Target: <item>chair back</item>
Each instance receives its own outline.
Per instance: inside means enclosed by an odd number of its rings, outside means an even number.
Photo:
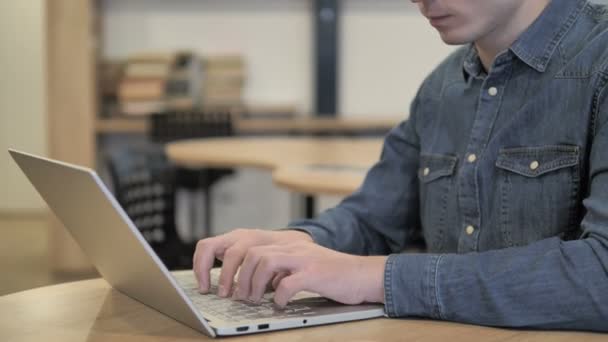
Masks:
[[[175,140],[199,138],[230,136],[234,135],[232,116],[229,111],[215,111],[205,112],[193,110],[195,111],[178,111],[158,113],[150,116],[150,139],[155,142],[164,143],[170,142]]]

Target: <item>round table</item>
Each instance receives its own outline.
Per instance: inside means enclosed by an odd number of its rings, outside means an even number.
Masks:
[[[166,150],[169,157],[173,162],[182,167],[196,168],[211,167],[255,167],[273,170],[282,167],[304,165],[321,165],[369,167],[379,158],[382,140],[378,138],[332,138],[310,137],[233,137],[229,138],[216,138],[184,140],[171,143],[166,146]]]
[[[136,301],[111,288],[103,279],[89,280],[44,287],[0,297],[0,341],[198,341],[211,339]],[[382,319],[361,321],[257,334],[231,338],[230,341],[328,341],[402,341],[406,340],[443,341],[546,341],[605,341],[608,335],[576,332],[549,332],[501,329],[427,320]]]
[[[345,196],[350,194],[357,189],[361,185],[369,167],[367,166],[355,166],[322,164],[312,164],[308,165],[281,167],[272,172],[272,177],[274,182],[279,186],[294,192],[312,195],[324,195]]]
[[[306,207],[304,216],[313,217],[315,210],[314,195],[348,195],[357,189],[363,181],[366,170],[379,159],[383,140],[379,138],[333,138],[311,137],[235,137],[231,138],[216,138],[187,140],[171,143],[166,146],[167,155],[177,166],[194,169],[208,167],[253,167],[266,169],[273,172],[273,179],[276,184],[288,190],[305,194]]]

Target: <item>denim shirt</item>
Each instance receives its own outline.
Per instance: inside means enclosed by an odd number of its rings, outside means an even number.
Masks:
[[[318,244],[343,252],[362,255],[389,255],[385,267],[384,287],[386,314],[391,317],[417,316],[495,326],[608,331],[608,13],[605,7],[580,0],[553,0],[535,22],[505,51],[497,56],[489,72],[485,73],[473,45],[460,48],[437,67],[423,83],[411,106],[410,118],[387,133],[379,162],[370,169],[361,188],[338,205],[322,213],[315,219],[292,222],[289,227],[308,232]],[[427,253],[402,253],[421,235],[425,238]]]

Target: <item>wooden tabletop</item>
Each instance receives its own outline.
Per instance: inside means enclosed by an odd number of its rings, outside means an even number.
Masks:
[[[336,165],[326,164],[316,165],[289,166],[277,168],[272,174],[273,181],[279,186],[293,192],[314,195],[327,195],[344,196],[350,194],[358,188],[362,183],[369,167]]]
[[[102,279],[89,280],[39,288],[0,297],[0,341],[177,341],[201,341],[209,338],[138,302],[114,290]],[[606,341],[608,335],[573,332],[546,332],[500,329],[426,320],[383,319],[370,320],[234,337],[230,341],[399,341],[489,341]]]
[[[311,194],[347,195],[357,189],[363,180],[367,169],[379,159],[383,139],[375,138],[314,138],[308,137],[258,138],[224,138],[183,141],[168,144],[166,150],[170,159],[179,166],[191,168],[214,167],[253,167],[267,169],[273,172],[273,179],[278,185],[293,191]]]

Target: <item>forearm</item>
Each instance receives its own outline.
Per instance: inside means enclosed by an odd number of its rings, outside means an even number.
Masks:
[[[386,266],[385,275],[386,309],[390,317],[421,316],[484,325],[511,327],[524,327],[558,329],[575,329],[608,331],[608,295],[605,290],[608,280],[608,248],[605,241],[592,236],[586,239],[566,242],[555,238],[540,241],[529,246],[478,253],[463,254],[427,255],[421,254],[411,255],[403,254],[390,256]]]
[[[310,242],[314,242],[314,240],[311,234],[305,231],[304,231],[297,229],[292,229],[288,228],[283,230],[277,231],[284,236],[286,241],[292,241],[290,242],[299,241]]]
[[[382,254],[388,254],[388,248],[383,237],[359,220],[350,212],[346,209],[339,207],[328,210],[313,220],[300,220],[289,223],[289,227],[295,229],[304,231],[309,234],[315,243],[328,248],[346,253],[359,255]]]

